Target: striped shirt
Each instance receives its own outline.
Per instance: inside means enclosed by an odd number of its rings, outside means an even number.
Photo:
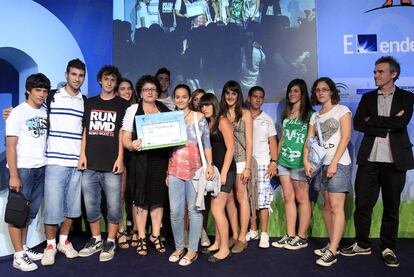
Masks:
[[[54,94],[54,100],[50,104],[50,119],[49,131],[46,155],[48,165],[57,165],[69,167],[76,167],[79,158],[82,138],[82,121],[84,110],[84,103],[82,95],[80,92],[75,96],[70,96],[63,87]]]

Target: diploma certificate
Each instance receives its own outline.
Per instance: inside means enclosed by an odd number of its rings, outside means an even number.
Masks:
[[[183,111],[174,111],[172,112],[159,113],[155,114],[139,115],[135,116],[135,120],[138,140],[139,138],[142,142],[142,149],[145,150],[183,145],[187,143],[187,135]]]

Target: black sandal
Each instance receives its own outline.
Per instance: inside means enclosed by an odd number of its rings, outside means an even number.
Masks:
[[[132,233],[130,246],[133,247],[137,247],[139,242],[139,240],[138,231],[136,230],[135,229]]]
[[[140,238],[136,241],[138,242],[137,245],[136,253],[140,256],[147,256],[148,252],[147,243],[145,238]]]
[[[152,244],[156,251],[157,252],[162,254],[166,252],[166,249],[162,241],[160,236],[156,236],[150,235],[152,236],[150,237],[155,239],[153,240],[150,239],[151,244]]]
[[[118,231],[117,242],[119,247],[123,249],[125,249],[129,248],[130,245],[129,242],[127,238],[127,231],[125,230],[122,232]],[[125,238],[125,241],[120,241],[122,242],[118,241],[121,239],[119,238]]]

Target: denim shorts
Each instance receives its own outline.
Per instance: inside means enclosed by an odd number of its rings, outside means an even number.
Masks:
[[[122,220],[121,205],[121,186],[122,176],[121,174],[117,175],[110,172],[106,172],[91,170],[85,170],[82,175],[82,192],[84,200],[88,222],[95,222],[101,218],[101,190],[103,190],[105,194],[107,207],[107,219],[110,224],[118,224]]]
[[[44,204],[44,224],[59,224],[63,222],[64,217],[73,218],[79,217],[81,214],[81,180],[82,172],[75,167],[68,167],[56,165],[47,165],[45,173]]]
[[[306,175],[305,174],[304,168],[294,169],[285,167],[281,165],[279,165],[277,166],[278,172],[278,176],[282,176],[289,175],[291,179],[301,181],[306,181],[307,179]]]
[[[18,173],[20,178],[21,184],[20,192],[30,203],[29,219],[34,219],[38,212],[43,199],[44,186],[45,170],[45,166],[38,168],[18,168]],[[7,170],[7,180],[11,179]]]
[[[353,189],[351,181],[351,176],[352,164],[347,165],[337,164],[337,170],[335,174],[334,174],[332,178],[327,178],[327,173],[328,165],[324,165],[321,170],[321,172],[316,175],[314,183],[315,190],[320,191],[325,191],[336,193],[344,192],[344,193],[352,191]]]

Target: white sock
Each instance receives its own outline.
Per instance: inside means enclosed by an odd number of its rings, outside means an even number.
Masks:
[[[52,240],[47,240],[47,245],[52,245],[54,249],[55,247],[56,249],[56,239],[50,239]]]
[[[17,259],[23,257],[24,253],[24,250],[20,251],[14,253],[14,258]]]
[[[24,252],[25,251],[28,249],[28,248],[26,244],[23,244],[22,248]]]
[[[115,239],[109,239],[108,237],[107,241],[110,242],[111,242],[115,243]]]
[[[95,237],[95,242],[98,242],[102,240],[101,235],[97,235],[99,236],[93,236],[94,239]]]
[[[59,244],[64,245],[67,239],[68,239],[68,235],[64,235],[60,234],[59,237]]]

